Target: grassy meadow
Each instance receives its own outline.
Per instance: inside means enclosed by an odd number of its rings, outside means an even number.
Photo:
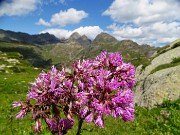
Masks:
[[[157,135],[176,135],[180,134],[180,100],[173,102],[166,101],[162,106],[150,110],[145,108],[140,107],[136,107],[135,118],[133,122],[124,123],[122,120],[118,119],[115,120],[111,117],[105,117],[105,128],[102,129],[97,127],[92,124],[88,124],[84,123],[82,129],[82,135],[88,135],[92,134],[97,135],[136,135],[143,134],[141,135],[148,134],[146,135],[152,134]],[[1,104],[0,109],[0,135],[33,135],[32,126],[34,122],[29,115],[23,119],[16,120],[15,115],[18,111],[18,109],[12,109],[11,105],[13,101],[18,100],[22,100],[26,98],[26,94],[28,90],[28,82],[33,81],[37,75],[39,71],[32,71],[29,73],[18,73],[9,75],[3,74],[0,75],[0,92],[1,96],[0,101]],[[77,128],[77,123],[73,128],[73,129],[68,132],[68,135],[75,135]],[[44,124],[43,128],[43,132],[39,134],[47,135],[51,135]]]
[[[24,61],[19,53],[12,52],[4,53],[0,52],[0,112],[0,135],[34,135],[32,128],[34,122],[31,118],[31,115],[29,115],[23,119],[16,119],[15,116],[18,111],[18,108],[12,109],[12,102],[19,100],[24,100],[28,91],[29,83],[33,81],[41,71],[43,69],[38,69],[31,66],[28,62]],[[91,135],[89,134],[97,135],[180,135],[180,100],[178,100],[173,102],[165,101],[163,105],[156,108],[150,110],[146,108],[136,107],[135,116],[135,121],[126,123],[119,119],[114,120],[112,117],[105,117],[105,128],[101,129],[93,124],[89,124],[83,123],[81,135]],[[43,132],[38,134],[47,135],[51,135],[43,121]],[[68,132],[68,135],[72,135],[76,134],[77,126],[77,122],[71,131]]]

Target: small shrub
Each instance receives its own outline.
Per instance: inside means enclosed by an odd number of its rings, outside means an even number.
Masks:
[[[171,48],[172,49],[173,49],[180,46],[180,42],[178,42],[174,44]]]
[[[173,58],[173,61],[170,63],[176,63],[180,62],[180,57],[176,58]]]

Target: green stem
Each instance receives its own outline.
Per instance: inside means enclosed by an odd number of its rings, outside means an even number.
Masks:
[[[83,123],[83,119],[79,118],[78,121],[78,129],[76,135],[80,135],[81,129]]]

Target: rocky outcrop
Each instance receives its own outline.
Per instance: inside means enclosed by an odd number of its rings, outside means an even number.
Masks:
[[[155,106],[158,105],[162,104],[164,100],[177,100],[180,96],[180,87],[179,89],[180,83],[180,66],[175,66],[177,67],[173,67],[165,69],[155,72],[155,73],[148,76],[142,81],[137,82],[139,83],[136,87],[136,94],[135,98],[137,105],[141,106],[150,107],[150,108]]]
[[[163,68],[154,72],[151,72],[159,66],[166,64],[172,64],[173,59],[176,58],[180,58],[180,47],[176,47],[176,48],[171,49],[161,54],[157,55],[151,62],[151,64],[144,69],[142,65],[136,68],[136,75],[137,83],[135,89],[135,101],[137,105],[147,107],[154,107],[163,103],[164,100],[175,100],[179,98],[180,98],[180,65],[178,64],[174,66],[167,68]]]

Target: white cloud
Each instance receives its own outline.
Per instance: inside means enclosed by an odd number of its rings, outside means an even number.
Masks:
[[[40,4],[40,0],[13,0],[11,1],[3,1],[0,6],[0,16],[16,16],[14,15],[18,16],[25,15],[35,10],[36,10],[38,4]]]
[[[88,26],[84,27],[80,27],[74,30],[70,31],[63,29],[48,29],[40,32],[40,33],[44,33],[48,32],[48,33],[52,34],[61,39],[63,38],[67,38],[65,39],[69,38],[72,33],[77,32],[81,35],[86,35],[89,39],[93,40],[97,35],[103,31],[99,26]]]
[[[120,40],[125,39],[131,39],[139,43],[147,43],[155,45],[163,44],[167,44],[180,37],[179,32],[180,34],[180,1],[178,0],[125,0],[127,1],[121,0],[114,0],[109,8],[105,11],[104,11],[102,15],[110,16],[114,23],[107,27],[110,29],[110,33]]]
[[[89,39],[93,40],[96,36],[102,32],[104,31],[98,26],[86,26],[84,27],[80,27],[74,30],[73,32],[77,32],[81,35],[86,35]]]
[[[75,24],[79,23],[82,19],[87,17],[88,15],[85,11],[81,10],[79,11],[73,8],[71,8],[65,11],[62,11],[62,10],[58,13],[53,14],[50,20],[50,22],[48,22],[41,18],[39,20],[36,24],[39,25],[50,26],[54,25],[58,25],[62,27],[63,27],[69,24]]]
[[[39,32],[42,33],[47,33],[55,35],[56,37],[60,39],[64,39],[65,37],[65,39],[69,38],[69,37],[72,33],[72,31],[67,31],[69,30],[55,28],[50,28],[52,29],[47,29],[43,31]]]
[[[180,15],[177,13],[180,13],[180,4],[179,0],[136,0],[115,0],[109,8],[105,11],[104,11],[102,15],[107,15],[111,17],[115,22],[132,22],[138,25],[146,23],[153,23],[159,21],[167,21],[170,19],[176,20],[180,19]]]
[[[40,18],[38,22],[35,24],[39,25],[50,26],[52,25],[50,23],[45,21],[44,19]]]
[[[156,23],[139,27],[127,26],[122,26],[115,24],[113,24],[107,27],[110,29],[110,33],[118,39],[120,40],[125,39],[131,39],[141,44],[143,43],[147,43],[155,45],[162,44],[167,44],[179,38],[180,26],[180,22],[172,22],[170,23],[158,22]]]
[[[113,32],[112,34],[118,39],[117,37],[122,38],[128,38],[141,37],[142,33],[142,29],[141,27],[137,28],[133,28],[132,26],[125,26],[127,25],[122,26],[118,26],[118,25],[114,23],[115,24],[113,24],[107,27]]]
[[[67,25],[68,24],[75,24],[79,23],[82,19],[87,17],[88,15],[85,11],[81,10],[79,10],[79,11],[73,8],[71,8],[65,11],[63,11],[61,10],[60,12],[53,15],[52,16],[51,20],[50,21],[52,24],[59,25],[63,27]]]
[[[79,11],[73,8],[70,8],[70,9],[63,11],[62,10],[58,13],[53,14],[50,20],[50,22],[46,22],[44,19],[40,18],[38,22],[35,24],[39,25],[50,26],[54,25],[58,25],[62,27],[63,27],[69,24],[75,24],[79,23],[82,19],[87,17],[88,15],[85,11],[81,10]]]

